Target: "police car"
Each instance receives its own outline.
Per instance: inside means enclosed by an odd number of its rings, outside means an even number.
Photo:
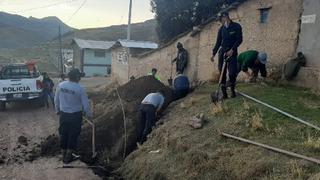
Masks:
[[[41,100],[42,94],[42,80],[43,78],[37,68],[34,62],[30,62],[32,63],[10,64],[3,66],[0,72],[0,110],[6,110],[6,102],[33,100],[37,100],[38,103],[42,105],[43,103],[42,98]]]

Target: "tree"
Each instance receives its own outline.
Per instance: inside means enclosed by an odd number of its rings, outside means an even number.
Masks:
[[[167,41],[181,33],[185,32],[193,28],[192,27],[200,24],[209,18],[213,16],[219,12],[222,6],[227,3],[227,4],[235,0],[174,0],[151,0],[152,13],[154,11],[157,22],[157,32],[159,37],[162,42]]]

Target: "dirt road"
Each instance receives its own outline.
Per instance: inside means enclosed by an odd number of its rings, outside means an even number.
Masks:
[[[58,118],[54,111],[53,107],[48,108],[38,108],[35,103],[26,102],[24,103],[19,103],[9,104],[7,111],[4,112],[0,112],[0,179],[35,180],[39,179],[40,180],[75,180],[88,179],[92,180],[99,179],[91,170],[85,169],[57,169],[55,168],[62,165],[61,161],[56,157],[48,159],[40,159],[30,162],[25,162],[32,160],[28,152],[32,152],[33,150],[43,139],[52,134],[57,134],[58,122]],[[99,79],[94,82],[92,78],[87,85],[85,80],[82,84],[89,87],[98,86],[107,81]],[[73,162],[77,165],[84,165],[82,162]]]

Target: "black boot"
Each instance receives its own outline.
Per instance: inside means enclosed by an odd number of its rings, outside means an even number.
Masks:
[[[65,159],[64,157],[63,162],[64,164],[68,164],[75,160],[72,154],[73,152],[73,150],[68,149],[66,152]]]
[[[63,161],[66,157],[66,154],[67,150],[63,149],[62,149],[61,153],[62,155],[62,159]]]
[[[235,88],[235,84],[231,84],[230,89],[231,87],[231,98],[235,98],[237,96],[236,93]]]
[[[226,85],[222,85],[221,88],[223,95],[223,99],[227,99],[228,97]]]

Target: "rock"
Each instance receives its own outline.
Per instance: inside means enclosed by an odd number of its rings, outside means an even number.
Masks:
[[[203,127],[204,118],[204,114],[199,114],[197,115],[192,117],[188,124],[189,125],[193,128],[195,129],[199,129]]]
[[[2,155],[0,158],[0,164],[4,164],[5,162],[6,157]]]
[[[24,136],[19,136],[18,139],[18,143],[19,143],[25,146],[28,146],[28,139]]]
[[[185,102],[184,104],[183,101],[180,105],[180,106],[182,109],[186,108]]]

